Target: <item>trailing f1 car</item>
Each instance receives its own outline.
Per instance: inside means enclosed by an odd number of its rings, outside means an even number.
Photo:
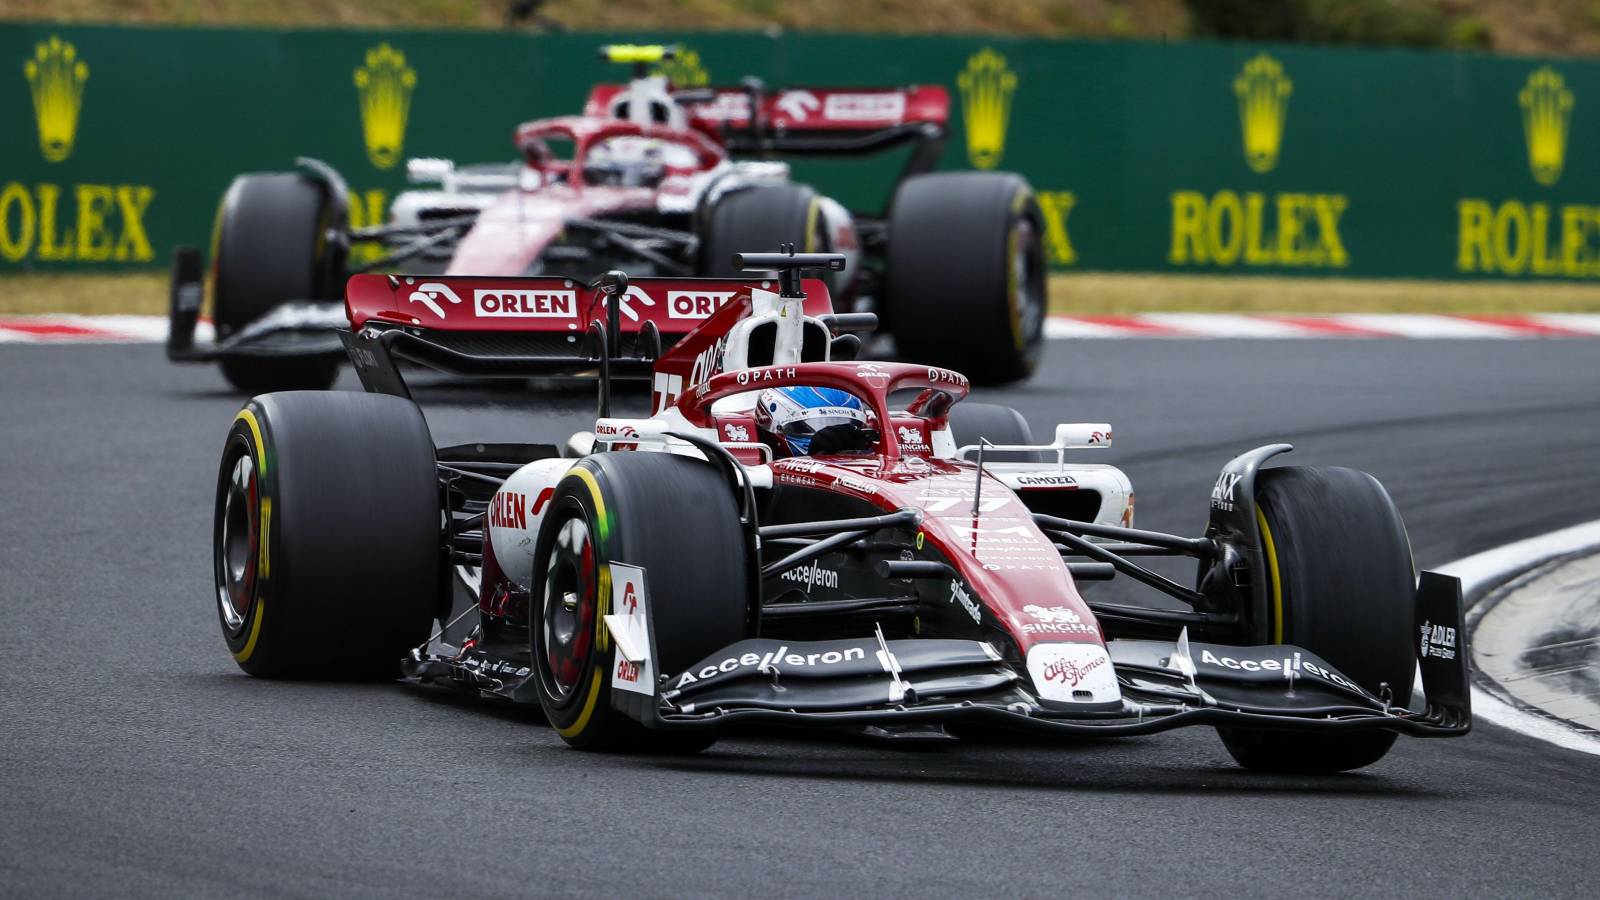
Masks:
[[[262,677],[408,678],[538,706],[567,743],[589,750],[695,751],[732,723],[761,722],[924,738],[985,726],[1067,736],[1144,734],[1188,725],[1214,726],[1241,765],[1271,771],[1338,771],[1375,763],[1399,735],[1460,736],[1471,727],[1459,582],[1430,572],[1415,576],[1404,524],[1384,488],[1370,475],[1343,468],[1261,467],[1290,445],[1265,445],[1227,462],[1212,488],[1206,532],[1191,538],[1133,528],[1133,489],[1116,467],[1067,460],[1111,445],[1109,424],[1063,424],[1041,445],[1015,410],[965,403],[969,379],[945,367],[854,360],[871,314],[834,313],[825,281],[799,277],[802,266],[839,271],[841,254],[743,254],[737,268],[781,273],[777,286],[767,279],[633,279],[613,271],[590,286],[559,278],[355,276],[348,285],[346,348],[368,392],[287,392],[254,397],[235,418],[217,480],[214,556],[219,616],[228,647],[243,670]],[[483,377],[599,371],[600,414],[592,430],[552,443],[437,446],[395,363],[400,360]],[[668,350],[659,338],[671,301],[622,313],[634,289],[659,299],[727,294],[726,301]],[[613,375],[649,373],[654,413],[641,419],[612,417],[608,389]],[[1085,598],[1078,585],[1117,576],[1134,579],[1181,604],[1132,605]],[[1189,556],[1199,563],[1192,589],[1136,564],[1137,556]],[[514,337],[571,336],[563,352],[487,355]],[[790,418],[774,398],[816,395],[816,418]],[[452,618],[455,583],[469,585],[475,601]],[[471,312],[505,307],[528,315],[479,317]],[[1412,696],[1419,665],[1424,697]]]
[[[629,84],[596,87],[581,116],[531,121],[516,129],[517,164],[460,168],[445,160],[411,160],[413,181],[437,181],[439,189],[406,191],[395,198],[388,225],[350,229],[345,182],[328,165],[304,158],[297,173],[241,175],[220,204],[211,263],[216,344],[196,346],[193,337],[202,297],[202,261],[196,248],[180,249],[175,260],[169,357],[179,361],[218,360],[230,382],[247,391],[329,386],[342,356],[334,330],[344,325],[338,295],[350,271],[493,276],[551,275],[577,279],[617,266],[641,276],[735,276],[728,263],[737,249],[794,244],[803,251],[839,252],[846,264],[827,276],[830,293],[843,310],[874,311],[893,334],[900,358],[958,368],[984,384],[1022,379],[1034,370],[1041,351],[1046,288],[1039,211],[1028,183],[1014,173],[932,173],[945,144],[950,98],[943,87],[767,90],[754,79],[737,88],[674,90],[664,77],[647,75],[644,66],[671,55],[671,47],[605,47],[607,58],[637,66]],[[910,146],[909,155],[885,211],[853,214],[838,202],[789,179],[789,166],[769,157],[863,154]],[[667,346],[709,315],[725,296],[675,309],[660,329]],[[379,242],[387,253],[353,268],[348,250],[356,242]],[[526,311],[478,309],[478,316],[527,316]]]

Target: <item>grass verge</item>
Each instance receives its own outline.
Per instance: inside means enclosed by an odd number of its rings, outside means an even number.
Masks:
[[[1337,280],[1217,276],[1105,274],[1057,274],[1050,279],[1051,311],[1071,315],[1122,315],[1148,312],[1319,313],[1383,313],[1509,314],[1539,312],[1600,312],[1600,285],[1577,284]],[[45,274],[0,275],[0,315],[65,313],[165,315],[168,307],[166,272],[141,272],[110,275]]]

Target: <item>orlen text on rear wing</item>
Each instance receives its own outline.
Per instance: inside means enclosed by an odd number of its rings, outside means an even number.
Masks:
[[[774,289],[776,281],[759,279],[628,278],[621,273],[610,273],[594,286],[559,277],[488,277],[362,274],[351,277],[346,288],[346,312],[352,330],[340,336],[367,391],[410,396],[395,362],[399,359],[451,374],[492,378],[524,378],[538,376],[598,376],[602,382],[602,406],[607,405],[610,377],[648,378],[662,352],[699,327],[719,309],[742,298],[748,300],[753,289]],[[831,301],[823,281],[804,280],[806,314],[820,316],[831,313]]]

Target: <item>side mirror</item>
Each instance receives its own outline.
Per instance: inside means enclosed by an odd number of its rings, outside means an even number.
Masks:
[[[1113,429],[1109,423],[1071,423],[1057,425],[1052,449],[1108,448],[1112,445]]]
[[[844,334],[832,339],[830,345],[829,360],[834,361],[851,361],[856,359],[862,347],[862,342],[859,336],[852,334]]]

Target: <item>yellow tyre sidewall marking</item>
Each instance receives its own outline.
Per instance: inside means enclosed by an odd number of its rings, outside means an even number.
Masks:
[[[609,542],[609,521],[598,482],[587,468],[575,465],[569,472],[585,483],[595,506],[599,535],[602,542],[596,554],[598,572],[596,624],[595,629],[595,652],[602,652],[609,647],[609,634],[604,623],[604,617],[609,611],[611,588],[611,573],[604,552]],[[597,664],[594,669],[583,707],[575,721],[570,726],[556,729],[562,737],[575,737],[585,731],[592,717],[604,687],[603,669]]]
[[[1273,643],[1282,644],[1284,640],[1284,626],[1283,605],[1280,573],[1274,540],[1263,510],[1258,504],[1256,511],[1257,518],[1267,560],[1271,589],[1272,603]]]
[[[816,252],[816,224],[820,210],[820,203],[817,199],[813,198],[808,207],[805,229],[805,237],[802,252]]]
[[[1016,348],[1020,351],[1024,349],[1024,338],[1022,330],[1021,314],[1023,299],[1020,295],[1020,281],[1021,273],[1017,266],[1018,245],[1020,237],[1020,228],[1015,223],[1009,230],[1006,248],[1007,299],[1008,317]],[[1020,216],[1032,197],[1031,192],[1023,190],[1015,194],[1012,203],[1012,214]]]
[[[264,494],[266,466],[262,433],[258,420],[252,411],[246,407],[237,414],[235,421],[243,421],[249,427],[253,440],[252,452],[257,462],[259,491]],[[270,535],[271,499],[262,496],[261,520],[259,532],[258,578],[266,578],[270,560],[268,550]],[[259,590],[254,602],[254,615],[249,636],[243,648],[232,654],[237,663],[245,663],[251,658],[259,640],[264,616],[264,598],[260,597]]]

